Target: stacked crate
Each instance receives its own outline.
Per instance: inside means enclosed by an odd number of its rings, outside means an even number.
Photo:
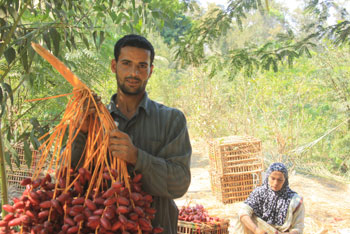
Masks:
[[[247,198],[253,189],[262,184],[262,180],[261,173],[263,169],[263,162],[261,154],[262,150],[262,145],[260,140],[249,136],[229,136],[231,137],[217,138],[211,141],[209,145],[210,172],[212,192],[219,200],[225,204],[243,201]]]

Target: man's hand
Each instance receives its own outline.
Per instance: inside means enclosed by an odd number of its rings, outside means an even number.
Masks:
[[[122,132],[116,128],[117,129],[113,129],[110,133],[109,145],[109,149],[111,152],[113,156],[123,160],[133,165],[135,165],[137,160],[138,150],[133,144],[130,138],[126,133]]]
[[[95,114],[96,113],[96,109],[94,104],[93,101],[90,101],[89,109],[87,110],[87,114],[85,119],[83,121],[81,118],[81,126],[80,130],[82,133],[86,133],[88,132],[90,116]],[[97,105],[100,105],[101,103],[101,98],[96,93],[92,92],[92,94],[94,98]],[[89,101],[87,100],[86,99],[82,107],[82,111],[85,113],[86,108],[87,109]]]

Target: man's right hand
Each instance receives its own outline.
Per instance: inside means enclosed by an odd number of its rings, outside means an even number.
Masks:
[[[93,102],[91,100],[90,102],[89,108],[87,111],[86,117],[83,121],[83,119],[79,120],[81,121],[81,125],[80,132],[85,133],[87,133],[88,132],[89,124],[91,116],[95,114],[96,112],[96,108]],[[101,103],[101,97],[96,94],[97,93],[92,92],[92,94],[94,98],[97,105],[100,105]],[[83,109],[84,114],[86,109],[87,109],[89,102],[87,98],[84,103],[82,109],[83,107]]]

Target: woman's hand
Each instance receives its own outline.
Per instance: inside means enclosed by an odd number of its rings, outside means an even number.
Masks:
[[[276,231],[275,234],[300,234],[296,231],[286,232],[280,232]]]
[[[268,234],[268,232],[257,227],[256,228],[254,232],[254,234]]]

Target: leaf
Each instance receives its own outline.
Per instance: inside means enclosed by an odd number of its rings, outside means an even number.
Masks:
[[[6,83],[2,82],[1,84],[4,89],[5,89],[9,96],[11,101],[11,105],[13,105],[13,93],[11,88],[10,85],[9,85]]]
[[[30,140],[34,149],[37,150],[38,150],[39,146],[40,146],[40,142],[38,140],[34,135],[34,129],[33,129],[30,134]]]
[[[111,18],[113,22],[116,22],[117,17],[118,17],[114,11],[109,11],[110,18]]]
[[[0,89],[0,105],[3,101],[3,92],[1,86]]]
[[[4,52],[5,57],[8,64],[11,64],[14,60],[16,56],[16,51],[11,47],[6,50]]]
[[[2,7],[0,9],[0,18],[4,18],[8,15],[7,14],[6,8]]]
[[[3,27],[7,25],[7,23],[4,19],[0,17],[0,27]]]
[[[105,39],[104,32],[104,31],[100,31],[100,35],[99,46],[99,48]]]
[[[27,141],[24,141],[24,158],[28,167],[29,168],[30,168],[32,161],[32,152]]]
[[[70,38],[70,40],[71,44],[74,49],[78,49],[77,48],[75,41],[75,37],[74,39],[73,33]]]
[[[37,131],[42,135],[46,134],[45,133],[45,130],[41,127],[40,126],[40,125],[37,119],[36,118],[32,118],[31,117],[30,122],[33,126],[33,130]]]
[[[84,43],[87,48],[88,50],[89,48],[89,43],[86,37],[84,36],[86,35],[80,34],[81,38],[82,39]]]
[[[8,150],[11,154],[10,158],[11,157],[13,157],[15,161],[15,163],[17,166],[18,167],[20,166],[19,157],[17,152],[11,145],[9,141],[5,138],[3,138],[4,145],[5,147],[5,151],[7,148],[7,152]]]
[[[19,168],[20,168],[21,165],[18,153],[16,152],[17,153],[13,155],[14,161],[18,169]]]
[[[29,127],[28,125],[25,130],[24,130],[22,134],[21,134],[17,137],[16,142],[22,142],[28,139],[29,133],[27,131]]]
[[[113,5],[113,0],[109,0],[109,9],[111,9]]]
[[[66,46],[70,52],[72,51],[71,48],[71,42],[70,44],[69,40],[66,40],[65,42]]]
[[[278,65],[276,60],[273,60],[273,68],[274,72],[278,72]]]
[[[50,28],[50,35],[53,43],[54,49],[53,53],[54,53],[55,56],[58,56],[59,52],[60,44],[60,35],[56,29],[54,28]]]
[[[312,56],[308,48],[305,46],[304,50],[306,53],[308,57],[308,58],[312,58]]]
[[[35,128],[35,129],[39,127],[40,127],[40,125],[37,119],[33,117],[33,118],[30,119],[30,123],[34,126],[32,127]]]
[[[7,137],[6,138],[10,143],[12,136],[11,129],[9,126],[6,131],[6,135],[3,137]]]
[[[130,25],[126,24],[123,24],[122,29],[127,32],[127,31],[131,31],[132,29],[133,28],[128,26]]]
[[[6,152],[4,153],[5,159],[5,160],[8,166],[10,167],[11,171],[13,171],[11,160],[11,154],[8,153],[10,152]]]
[[[23,46],[21,48],[20,46],[21,62],[23,67],[27,74],[29,71],[28,59],[27,52],[27,47]]]
[[[288,64],[289,68],[292,68],[293,66],[293,56],[289,55],[291,56],[288,56]]]
[[[31,45],[29,45],[27,46],[28,60],[28,67],[30,68],[32,64],[34,58],[35,52],[33,48],[32,49]],[[28,43],[32,41],[32,39],[28,40],[27,39]],[[29,74],[29,71],[28,72]]]
[[[12,7],[9,7],[8,5],[8,10],[11,16],[15,19],[17,19],[18,15],[16,10]]]
[[[96,49],[97,47],[97,31],[94,31],[93,34],[93,38]]]
[[[120,23],[123,16],[123,13],[119,13],[115,19],[113,18],[114,19],[114,23],[117,24],[119,24]]]
[[[2,116],[5,112],[6,105],[6,101],[5,101],[1,104],[1,108],[0,117],[2,117]],[[4,96],[6,97],[4,99],[6,100],[7,99],[7,95],[6,92]]]
[[[51,42],[50,37],[48,32],[44,32],[43,35],[43,39],[49,51],[50,50],[51,52]]]

